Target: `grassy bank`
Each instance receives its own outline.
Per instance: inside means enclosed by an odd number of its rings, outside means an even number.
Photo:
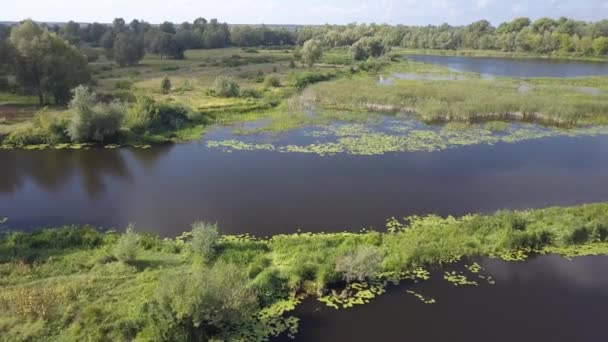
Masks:
[[[460,218],[412,217],[402,220],[390,219],[384,232],[279,235],[268,239],[259,239],[248,236],[219,236],[215,226],[195,223],[193,231],[173,240],[135,233],[130,229],[124,234],[100,231],[89,227],[68,227],[42,230],[31,233],[4,233],[0,241],[0,334],[5,340],[152,340],[159,341],[220,339],[227,340],[258,340],[281,333],[296,334],[298,318],[286,316],[305,295],[312,295],[331,306],[349,306],[368,302],[373,296],[380,294],[387,281],[425,277],[429,268],[472,256],[495,256],[507,259],[521,259],[530,253],[558,253],[570,256],[608,254],[608,203],[514,212],[504,211],[491,215],[471,215]]]

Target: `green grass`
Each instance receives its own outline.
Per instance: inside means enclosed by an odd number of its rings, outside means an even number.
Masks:
[[[241,336],[247,340],[296,330],[297,319],[283,316],[302,300],[302,294],[317,296],[329,306],[344,307],[366,303],[383,292],[388,280],[411,279],[428,280],[427,268],[475,256],[501,256],[506,259],[525,258],[530,253],[561,253],[568,257],[583,255],[606,255],[608,251],[608,203],[570,207],[522,211],[500,211],[493,215],[470,215],[459,218],[430,216],[387,220],[386,231],[364,231],[360,233],[337,233],[277,235],[268,239],[258,239],[247,236],[224,236],[214,244],[214,258],[205,266],[190,251],[191,234],[171,240],[140,234],[136,246],[136,259],[132,262],[118,262],[113,254],[122,235],[112,232],[105,233],[89,227],[68,227],[42,230],[31,233],[4,233],[0,240],[0,334],[7,340],[129,340],[151,336],[150,324],[168,334],[154,340],[175,340],[178,336],[173,324],[197,331],[204,336],[231,340]],[[209,277],[230,277],[221,270],[240,273],[239,283],[231,283],[231,287],[245,286],[258,302],[258,313],[243,323],[233,326],[227,321],[214,328],[206,323],[199,328],[190,325],[191,316],[180,316],[175,310],[186,310],[198,300],[183,292],[170,290],[198,272],[210,272]],[[326,295],[342,283],[345,258],[362,249],[373,259],[351,260],[350,268],[366,276],[367,282],[350,284],[351,296],[347,298]],[[461,285],[466,282],[458,273],[445,276]],[[162,302],[173,303],[170,311],[160,311]]]
[[[314,92],[321,106],[328,108],[357,110],[400,111],[412,111],[418,114],[421,119],[428,122],[471,121],[483,119],[527,120],[569,126],[595,124],[608,124],[608,77],[596,77],[573,79],[525,79],[499,78],[488,80],[473,76],[460,80],[395,79],[392,85],[378,84],[378,76],[358,75],[350,78],[344,78],[311,86],[310,91]],[[392,72],[421,74],[446,75],[451,74],[446,68],[408,61],[392,65],[385,77],[391,77]],[[520,89],[523,82],[531,84],[530,88],[525,92]],[[581,87],[592,87],[597,93],[586,93]]]

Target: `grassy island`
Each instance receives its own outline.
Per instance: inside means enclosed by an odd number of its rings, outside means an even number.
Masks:
[[[554,253],[570,256],[608,254],[608,203],[522,211],[501,211],[491,215],[470,215],[458,218],[429,216],[387,220],[386,231],[370,231],[318,234],[302,233],[279,235],[264,239],[248,236],[222,236],[215,225],[195,223],[190,231],[175,239],[136,233],[131,225],[124,234],[90,227],[64,227],[27,232],[4,232],[0,241],[0,335],[6,340],[139,340],[171,341],[180,340],[262,340],[278,334],[297,334],[297,318],[288,315],[305,296],[315,296],[331,307],[344,308],[365,303],[383,292],[387,283],[413,279],[426,279],[433,267],[476,256],[490,256],[511,260],[524,260],[531,255]],[[455,283],[468,283],[460,274],[446,273],[446,279]]]

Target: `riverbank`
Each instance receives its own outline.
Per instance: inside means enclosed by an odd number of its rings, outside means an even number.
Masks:
[[[4,233],[0,241],[0,309],[0,333],[10,339],[101,339],[172,340],[183,338],[256,339],[281,333],[296,334],[297,318],[283,315],[295,307],[304,296],[312,295],[332,306],[345,307],[365,303],[382,292],[387,282],[428,277],[428,268],[474,256],[492,256],[508,260],[522,260],[533,253],[560,254],[568,257],[608,254],[608,203],[524,211],[502,211],[492,215],[469,215],[461,218],[411,217],[404,220],[389,219],[384,232],[367,231],[352,233],[279,235],[265,239],[248,236],[219,236],[216,227],[205,224],[195,224],[191,232],[174,239],[134,233],[103,232],[92,227],[67,227],[27,233]]]

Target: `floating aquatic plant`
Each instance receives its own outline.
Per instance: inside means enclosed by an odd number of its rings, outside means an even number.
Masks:
[[[433,298],[427,298],[424,296],[416,292],[411,290],[407,290],[406,292],[414,296],[424,303],[425,304],[435,304],[436,302],[437,301]]]
[[[476,281],[468,279],[467,277],[464,273],[456,271],[446,271],[444,274],[444,279],[449,282],[456,286],[478,286],[478,283]]]
[[[288,153],[305,153],[323,155],[348,154],[368,156],[404,152],[434,152],[462,146],[467,146],[481,144],[493,145],[499,143],[514,143],[528,140],[564,136],[570,137],[579,136],[585,136],[608,135],[608,126],[594,126],[565,129],[543,127],[538,125],[521,123],[515,124],[500,123],[500,130],[494,125],[474,124],[458,125],[458,129],[453,128],[454,124],[448,127],[440,128],[424,125],[406,117],[386,119],[384,124],[342,123],[336,123],[325,126],[314,127],[312,132],[304,133],[314,139],[319,139],[306,144],[281,144],[280,138],[272,143],[259,143],[247,142],[236,139],[217,140],[211,140],[206,143],[209,148],[221,149],[227,152],[261,150]],[[264,137],[264,134],[253,137]]]

